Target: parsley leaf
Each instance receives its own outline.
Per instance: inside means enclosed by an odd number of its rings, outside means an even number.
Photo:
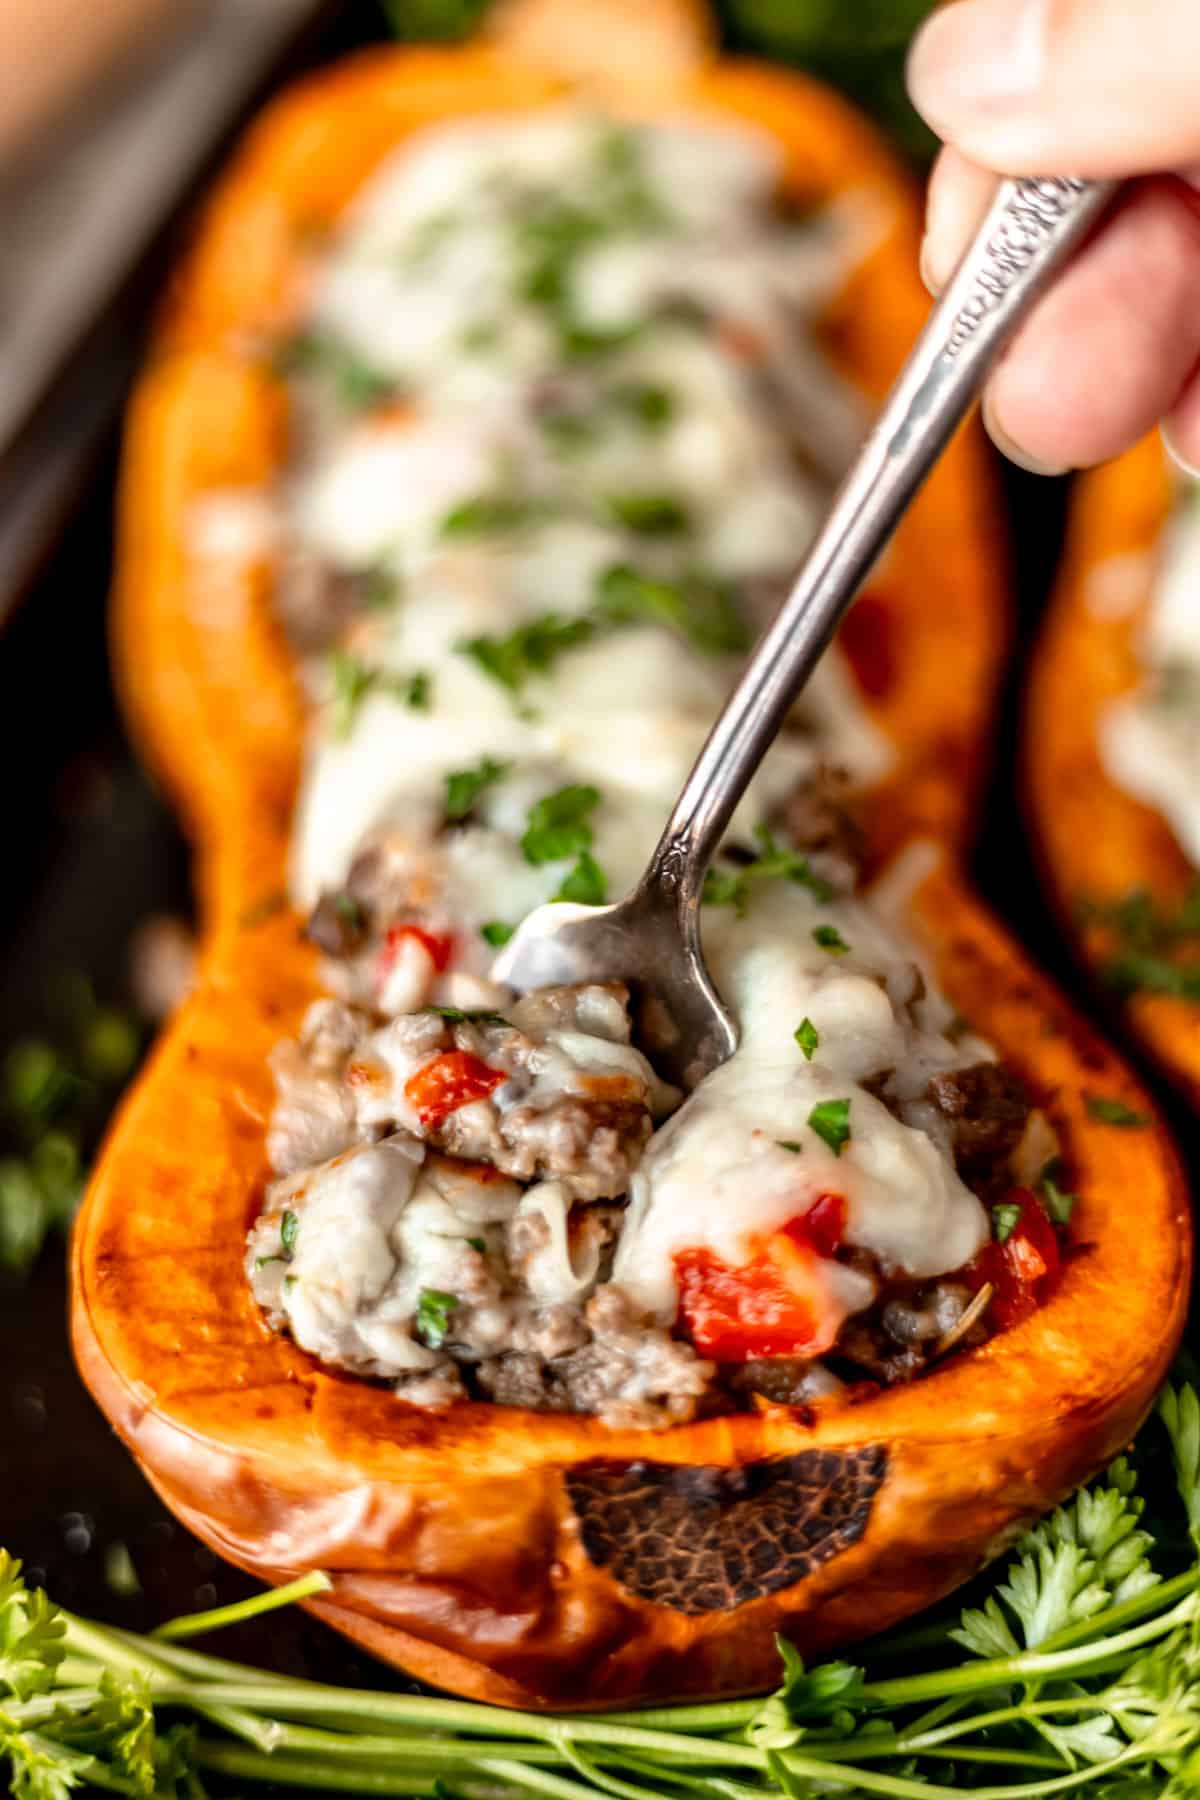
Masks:
[[[804,1054],[806,1061],[810,1061],[820,1042],[819,1034],[811,1019],[806,1016],[795,1029],[794,1038]]]
[[[0,1549],[0,1693],[6,1691],[22,1701],[51,1690],[56,1670],[65,1653],[65,1623],[43,1590],[28,1590],[21,1578],[21,1563]]]
[[[432,696],[431,678],[427,671],[416,671],[398,686],[398,695],[411,710],[428,711],[430,707]]]
[[[444,516],[439,529],[442,538],[470,538],[508,533],[527,525],[545,515],[545,503],[528,497],[514,494],[495,493],[478,495],[459,504]]]
[[[610,396],[613,406],[648,432],[664,428],[676,416],[677,398],[673,390],[659,382],[631,381],[613,385]]]
[[[588,850],[580,853],[574,867],[566,876],[553,897],[555,901],[567,901],[585,905],[600,905],[604,903],[607,891],[607,885],[604,873]]]
[[[628,492],[608,495],[607,507],[617,522],[633,532],[648,535],[672,535],[685,531],[689,524],[688,512],[679,500],[669,494]]]
[[[1008,1241],[1021,1218],[1021,1205],[1013,1202],[1002,1202],[992,1206],[991,1213],[993,1236],[997,1243],[1003,1245]]]
[[[731,586],[694,572],[672,582],[647,575],[627,562],[609,566],[598,578],[595,594],[597,618],[617,625],[649,620],[666,625],[703,650],[712,653],[736,652],[748,648],[749,635],[739,614]]]
[[[424,1013],[435,1014],[448,1023],[486,1023],[506,1026],[510,1023],[504,1016],[496,1012],[483,1009],[464,1009],[448,1006],[428,1005],[420,1009]]]
[[[1078,1196],[1060,1187],[1057,1179],[1061,1171],[1061,1160],[1055,1156],[1044,1166],[1037,1180],[1036,1187],[1050,1217],[1055,1224],[1062,1226],[1069,1224]]]
[[[511,764],[486,756],[473,768],[450,772],[445,775],[444,816],[448,822],[460,822],[471,816],[482,793],[507,775]]]
[[[587,820],[601,800],[599,790],[590,785],[577,784],[566,786],[542,798],[531,807],[521,845],[524,856],[531,865],[538,866],[586,851],[593,842],[593,831]]]
[[[767,825],[759,823],[753,834],[760,851],[753,860],[737,868],[729,870],[714,868],[706,872],[702,898],[705,904],[734,906],[739,915],[743,914],[749,901],[754,882],[765,879],[783,879],[808,888],[819,901],[832,899],[833,889],[813,871],[806,855],[778,844]]]
[[[288,1209],[283,1212],[280,1223],[280,1240],[283,1252],[289,1259],[294,1255],[299,1226],[298,1215],[292,1210]]]
[[[802,1153],[802,1145],[799,1141],[791,1140],[776,1140],[778,1147],[792,1154],[798,1154]]]
[[[356,656],[344,650],[337,649],[332,652],[330,663],[332,686],[332,731],[335,738],[345,740],[352,732],[359,709],[378,678],[378,673]]]
[[[819,1102],[812,1107],[806,1123],[838,1157],[851,1137],[849,1118],[851,1101],[848,1097]]]
[[[420,1293],[416,1315],[416,1326],[418,1334],[429,1347],[435,1349],[442,1347],[449,1331],[452,1314],[460,1303],[455,1295],[433,1289],[423,1289]]]
[[[512,693],[517,694],[532,675],[545,672],[562,652],[587,641],[593,635],[594,623],[586,617],[567,618],[551,612],[501,637],[482,635],[458,644],[460,652],[472,659],[485,674]]]
[[[366,664],[361,658],[342,649],[334,649],[330,659],[332,719],[332,735],[342,742],[352,734],[361,706],[370,693],[377,691],[387,692],[413,710],[428,710],[431,695],[430,678],[426,672],[418,671],[410,676],[396,675],[386,670]]]
[[[813,929],[812,936],[818,946],[835,955],[843,955],[849,953],[850,947],[832,924],[822,924]]]
[[[980,1611],[966,1611],[951,1637],[978,1656],[1009,1656],[1042,1644],[1048,1638],[1154,1586],[1159,1579],[1146,1560],[1151,1538],[1139,1525],[1144,1503],[1136,1496],[1130,1467],[1122,1460],[1114,1463],[1102,1480],[1078,1493],[1022,1538],[1006,1578]]]
[[[369,365],[355,350],[332,334],[314,329],[300,333],[281,346],[274,359],[275,372],[286,377],[309,376],[328,384],[343,410],[351,412],[363,411],[374,405],[396,389],[396,380]]]
[[[489,945],[495,948],[501,947],[510,941],[515,931],[515,926],[500,920],[487,921],[480,926],[480,935]]]
[[[1138,1112],[1119,1099],[1093,1094],[1084,1094],[1085,1108],[1089,1117],[1112,1126],[1124,1128],[1142,1127],[1150,1123],[1149,1116]]]

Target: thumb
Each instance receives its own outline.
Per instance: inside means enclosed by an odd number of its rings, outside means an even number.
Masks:
[[[1196,0],[959,0],[936,11],[917,36],[910,55],[908,77],[913,102],[933,129],[975,163],[1009,174],[1069,173],[1085,176],[1119,176],[1200,166],[1200,3]]]

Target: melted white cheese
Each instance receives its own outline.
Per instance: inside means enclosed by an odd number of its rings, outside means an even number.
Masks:
[[[1099,725],[1099,748],[1107,771],[1119,786],[1163,815],[1190,861],[1200,868],[1200,488],[1191,488],[1181,503],[1166,536],[1161,569],[1139,648],[1148,675],[1140,687],[1107,710]]]
[[[823,1194],[840,1194],[847,1202],[845,1242],[870,1251],[885,1269],[928,1278],[960,1268],[980,1250],[990,1235],[985,1211],[930,1136],[900,1120],[861,1084],[895,1068],[901,1085],[897,1098],[918,1097],[932,1074],[978,1060],[979,1042],[954,1043],[945,1035],[953,1017],[947,1003],[915,971],[912,955],[861,902],[818,903],[794,888],[775,883],[753,901],[744,919],[722,908],[704,914],[705,958],[741,1025],[741,1043],[733,1058],[706,1080],[652,1140],[637,1173],[613,1277],[660,1322],[673,1320],[678,1299],[673,1257],[686,1248],[706,1248],[734,1267],[743,1265],[766,1238],[803,1214]],[[869,1302],[873,1284],[834,1263],[824,1263],[827,1298],[837,1323]],[[807,1123],[815,1105],[848,1099],[849,1138],[839,1154]],[[850,951],[834,956],[814,942],[812,929],[832,924]],[[808,1018],[820,1038],[811,1060],[806,1060],[794,1032]]]

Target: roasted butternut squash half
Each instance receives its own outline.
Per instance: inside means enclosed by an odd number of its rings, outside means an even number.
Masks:
[[[738,1056],[688,1098],[665,1093],[631,1039],[622,991],[557,990],[510,1003],[480,960],[539,899],[595,900],[627,877],[714,705],[709,676],[733,650],[729,593],[748,598],[772,530],[795,536],[794,463],[827,461],[844,397],[816,377],[799,401],[826,400],[780,458],[770,448],[792,417],[771,345],[819,345],[847,391],[879,395],[921,321],[913,199],[867,126],[803,79],[714,58],[690,7],[582,3],[502,7],[494,44],[454,51],[380,49],[319,75],[272,104],[220,183],[173,289],[130,412],[122,486],[113,650],[130,718],[195,838],[204,935],[199,978],[117,1121],[81,1212],[73,1243],[73,1344],[87,1383],[163,1499],[205,1542],[270,1582],[322,1567],[334,1584],[312,1610],[378,1654],[438,1686],[508,1704],[559,1708],[758,1689],[774,1680],[777,1631],[811,1652],[871,1632],[946,1593],[1118,1450],[1144,1416],[1180,1334],[1190,1273],[1190,1225],[1175,1154],[1149,1101],[1111,1050],[1076,1021],[966,890],[955,862],[967,835],[1005,630],[997,522],[975,434],[955,442],[852,616],[822,702],[853,728],[852,851],[818,802],[824,777],[799,726],[771,756],[794,774],[713,872],[705,943],[744,1026]],[[459,472],[504,422],[505,382],[445,393],[500,330],[517,360],[549,330],[559,364],[464,490]],[[368,286],[419,282],[431,256],[437,305],[371,315],[411,374],[403,385],[313,339],[314,319],[350,332]],[[323,641],[314,661],[293,604],[316,559]],[[534,313],[474,318],[501,269]],[[435,492],[437,542],[411,554],[404,521]],[[814,242],[821,250],[805,340],[788,336]],[[776,184],[804,244],[766,221],[762,186]],[[358,533],[335,582],[313,546]],[[383,763],[388,808],[355,814]],[[646,350],[628,296],[656,321]]]
[[[1200,653],[1195,619],[1200,618],[1200,516],[1193,485],[1174,475],[1157,434],[1078,481],[1061,575],[1031,670],[1024,738],[1025,786],[1030,814],[1048,886],[1082,957],[1123,1010],[1130,1027],[1195,1107],[1200,1107],[1200,767]]]

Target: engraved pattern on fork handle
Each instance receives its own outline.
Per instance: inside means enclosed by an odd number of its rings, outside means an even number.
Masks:
[[[986,262],[976,270],[974,291],[964,301],[947,335],[946,356],[953,357],[968,343],[984,319],[999,306],[1015,280],[1026,270],[1049,236],[1059,229],[1091,185],[1077,177],[1031,177],[1012,182],[1007,204],[985,245]]]

